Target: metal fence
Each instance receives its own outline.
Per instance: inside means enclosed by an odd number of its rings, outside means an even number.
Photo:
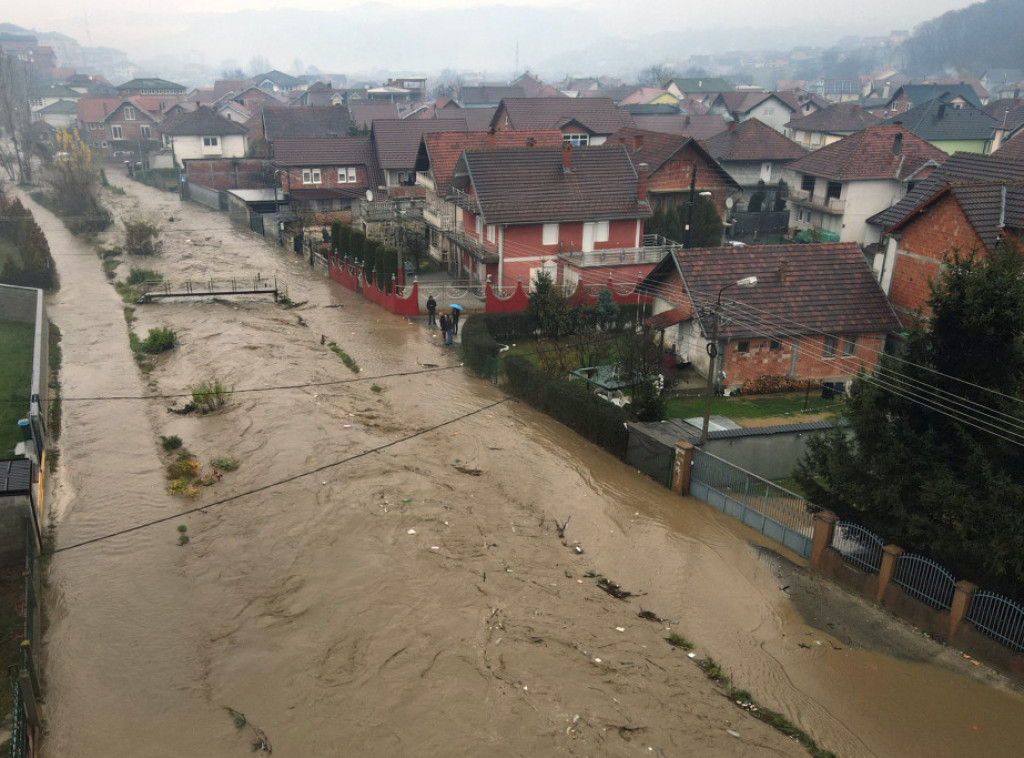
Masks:
[[[810,556],[813,533],[813,514],[819,509],[803,497],[705,451],[694,449],[694,455],[690,490],[693,495],[805,558]]]
[[[1024,651],[1024,606],[998,594],[988,591],[976,591],[973,596],[967,618],[981,631],[1007,646],[1019,651]]]
[[[899,557],[893,579],[896,584],[909,594],[936,608],[950,610],[955,588],[955,580],[952,574],[936,562],[923,556],[903,552]]]
[[[841,521],[836,524],[832,540],[831,547],[840,553],[845,561],[853,564],[870,573],[878,573],[881,566],[884,541],[872,532],[854,523]]]

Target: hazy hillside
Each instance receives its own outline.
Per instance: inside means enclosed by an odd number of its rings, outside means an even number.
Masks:
[[[926,75],[933,74],[945,69],[969,70],[978,75],[990,68],[1024,68],[1024,0],[988,0],[957,11],[950,11],[937,18],[919,25],[905,45],[907,67],[910,73]]]

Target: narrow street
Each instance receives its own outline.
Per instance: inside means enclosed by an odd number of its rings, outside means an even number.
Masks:
[[[227,216],[113,175],[127,195],[104,194],[119,222],[100,239],[107,248],[120,243],[121,222],[137,215],[160,224],[164,249],[158,257],[122,263],[158,270],[168,281],[255,276],[286,282],[293,309],[258,299],[163,303],[136,307],[135,333],[168,326],[180,341],[146,377],[133,361],[121,304],[91,247],[67,233],[58,219],[28,200],[50,243],[63,285],[47,306],[63,334],[64,431],[52,510],[59,550],[50,565],[45,652],[45,756],[246,756],[262,733],[280,756],[636,756],[806,756],[805,748],[740,710],[666,637],[673,631],[693,642],[698,658],[713,657],[737,686],[786,716],[838,756],[1014,756],[1024,742],[1023,698],[1002,680],[760,548],[754,534],[695,500],[679,497],[459,367],[459,357],[421,324],[389,314],[316,273],[299,257],[229,225]],[[241,464],[192,498],[169,494],[161,438],[175,434],[202,463],[226,455]],[[171,414],[191,385],[214,378],[235,389],[225,408],[207,416]],[[72,546],[205,505],[210,508],[79,547]],[[594,573],[639,596],[620,601],[600,591]],[[356,374],[324,343],[333,342],[358,363]],[[643,609],[666,620],[661,624],[637,617]],[[554,522],[568,523],[563,545]],[[815,629],[800,613],[814,608]]]

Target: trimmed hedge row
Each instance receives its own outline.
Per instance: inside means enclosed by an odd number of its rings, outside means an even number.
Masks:
[[[398,249],[367,237],[360,231],[349,225],[336,222],[332,224],[330,247],[331,251],[341,257],[347,256],[350,262],[359,261],[364,262],[368,280],[374,271],[378,272],[377,282],[386,291],[390,292],[392,277],[398,273]]]
[[[628,435],[625,424],[629,417],[623,409],[590,393],[583,384],[550,377],[521,356],[511,356],[504,361],[504,370],[512,393],[526,401],[536,408],[562,423],[619,458],[624,457],[628,440]]]
[[[487,368],[497,360],[501,346],[494,338],[489,330],[494,315],[473,315],[464,322],[461,331],[462,356],[465,364],[478,375],[485,376],[489,373]]]

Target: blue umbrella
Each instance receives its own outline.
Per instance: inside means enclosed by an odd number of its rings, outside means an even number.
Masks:
[[[447,307],[458,310],[462,311],[462,307],[461,305],[452,303]]]

